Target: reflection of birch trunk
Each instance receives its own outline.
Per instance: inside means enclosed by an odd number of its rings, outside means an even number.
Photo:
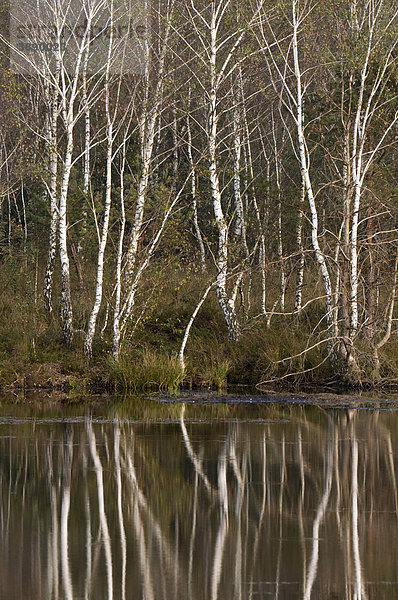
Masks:
[[[221,577],[224,549],[228,527],[228,493],[226,473],[227,463],[227,451],[228,437],[219,456],[218,463],[218,487],[220,507],[220,522],[217,535],[214,554],[213,565],[211,580],[211,600],[216,600],[218,597],[218,591]]]
[[[218,596],[218,590],[220,582],[222,569],[223,556],[226,537],[228,526],[228,521],[225,513],[221,511],[219,529],[218,529],[214,554],[213,565],[211,580],[211,600],[217,600]]]
[[[303,581],[305,581],[306,567],[306,563],[307,559],[306,550],[305,535],[303,517],[304,506],[305,492],[305,479],[304,460],[302,444],[302,433],[301,426],[299,426],[297,440],[297,444],[298,460],[300,472],[300,492],[299,505],[298,516],[300,536],[300,542],[302,554],[303,564]]]
[[[267,456],[266,435],[264,432],[262,442],[262,502],[257,525],[251,558],[251,567],[249,581],[250,579],[249,600],[251,600],[253,596],[254,567],[256,563],[259,543],[265,513],[267,498]]]
[[[229,449],[229,457],[237,482],[237,490],[235,510],[236,522],[236,546],[235,559],[234,582],[234,598],[239,600],[242,596],[242,509],[244,497],[246,472],[247,454],[247,449],[244,453],[242,471],[239,467],[236,452],[236,429],[231,437]]]
[[[333,456],[332,448],[327,449],[325,484],[320,504],[319,504],[313,525],[312,546],[312,552],[305,582],[303,600],[310,600],[317,570],[319,555],[319,530],[325,514],[329,499],[332,482]]]
[[[92,580],[92,552],[91,529],[91,512],[90,501],[87,478],[87,459],[86,448],[84,448],[83,459],[83,468],[84,490],[85,515],[86,521],[86,574],[84,592],[84,596],[85,600],[89,600]]]
[[[119,423],[115,423],[114,430],[114,450],[117,490],[117,500],[118,514],[122,560],[122,577],[121,582],[122,596],[122,600],[125,600],[126,596],[126,577],[127,555],[126,537],[124,525],[124,521],[122,503],[122,486],[121,475],[120,452],[120,428]]]
[[[276,582],[275,599],[279,598],[280,571],[281,565],[282,554],[283,532],[283,505],[285,488],[286,480],[286,452],[285,435],[283,432],[282,445],[281,470],[281,478],[279,498],[279,538],[277,560],[276,578]]]
[[[145,541],[145,534],[137,500],[132,498],[132,505],[133,521],[136,534],[140,566],[142,578],[143,592],[143,597],[147,600],[154,600],[154,593],[152,579],[152,568],[151,568]]]
[[[180,424],[183,438],[186,449],[189,457],[194,467],[196,473],[202,480],[207,491],[211,495],[213,491],[212,486],[203,470],[202,466],[202,462],[196,455],[192,447],[188,433],[184,422],[185,404],[183,404],[180,415]]]
[[[53,464],[52,446],[51,443],[47,449],[47,460],[51,514],[51,533],[49,537],[49,550],[48,559],[49,571],[51,568],[51,579],[48,583],[48,586],[51,591],[49,596],[57,600],[59,596],[59,554],[58,550],[59,546],[58,507],[56,486],[54,481]]]
[[[236,453],[236,428],[231,437],[229,448],[229,460],[231,464],[237,483],[237,492],[236,501],[235,514],[237,518],[239,517],[244,497],[244,488],[246,468],[247,453],[245,452],[243,467],[243,474],[239,467],[237,458]]]
[[[108,525],[105,510],[103,476],[103,468],[97,451],[95,434],[94,434],[91,422],[88,421],[86,425],[86,431],[97,480],[97,486],[98,504],[101,532],[104,547],[107,576],[108,590],[108,599],[113,600],[113,578],[112,557],[111,544]]]
[[[69,560],[68,547],[68,522],[70,506],[71,482],[71,474],[73,454],[73,435],[72,430],[68,430],[67,437],[64,449],[65,453],[64,459],[63,488],[62,492],[61,513],[60,540],[61,547],[60,551],[61,557],[61,567],[64,595],[66,600],[73,600],[74,596],[73,591]]]
[[[391,439],[391,431],[386,431],[385,435],[387,455],[387,463],[391,473],[391,477],[392,487],[394,497],[396,513],[398,517],[398,491],[397,482],[394,463],[394,454]]]
[[[163,557],[169,572],[171,572],[174,565],[174,561],[178,559],[174,554],[173,549],[165,537],[160,526],[153,513],[143,493],[138,484],[135,468],[132,458],[132,452],[128,450],[125,444],[125,466],[127,479],[131,486],[134,496],[135,501],[137,502],[140,509],[145,513],[151,530],[157,542],[160,555]]]
[[[195,475],[194,496],[192,516],[192,525],[190,538],[189,551],[188,577],[188,597],[191,598],[193,597],[192,592],[192,581],[193,559],[194,548],[196,533],[197,514],[198,494],[198,474],[196,471]]]
[[[355,600],[366,600],[366,596],[363,583],[359,544],[358,517],[358,444],[353,426],[352,435],[352,475],[351,482],[352,504],[352,534],[353,554],[355,578]]]

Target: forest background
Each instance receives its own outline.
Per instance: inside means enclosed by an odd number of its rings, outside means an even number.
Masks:
[[[220,387],[226,382],[268,387],[322,385],[337,387],[397,385],[398,176],[397,165],[398,84],[397,79],[398,8],[386,0],[152,0],[69,0],[8,3],[2,0],[0,74],[0,380],[3,387],[115,385],[127,389],[176,389],[180,384]]]

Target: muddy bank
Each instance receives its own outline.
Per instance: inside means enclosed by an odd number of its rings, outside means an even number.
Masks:
[[[342,408],[363,408],[398,409],[398,394],[365,393],[361,394],[356,393],[350,394],[318,393],[278,393],[269,392],[265,394],[241,394],[227,393],[221,394],[216,392],[202,391],[183,391],[176,395],[154,394],[149,397],[153,402],[179,404],[211,404],[250,405],[291,405],[314,406]]]

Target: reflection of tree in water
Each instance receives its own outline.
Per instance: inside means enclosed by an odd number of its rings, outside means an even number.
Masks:
[[[345,598],[349,599],[394,598],[396,593],[394,530],[397,524],[396,453],[398,436],[394,413],[285,409],[280,416],[270,411],[268,420],[252,422],[191,423],[182,408],[178,421],[169,424],[85,423],[34,426],[30,423],[2,426],[11,435],[0,438],[1,497],[0,510],[1,529],[0,598],[18,597],[62,600],[141,597],[150,600],[160,598],[235,598]]]

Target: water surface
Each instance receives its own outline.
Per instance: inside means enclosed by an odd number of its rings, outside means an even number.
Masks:
[[[227,600],[266,599],[397,599],[398,595],[398,504],[397,492],[398,414],[396,410],[352,410],[299,405],[183,405],[131,399],[123,402],[69,407],[43,405],[3,406],[0,410],[0,600],[157,599]]]

